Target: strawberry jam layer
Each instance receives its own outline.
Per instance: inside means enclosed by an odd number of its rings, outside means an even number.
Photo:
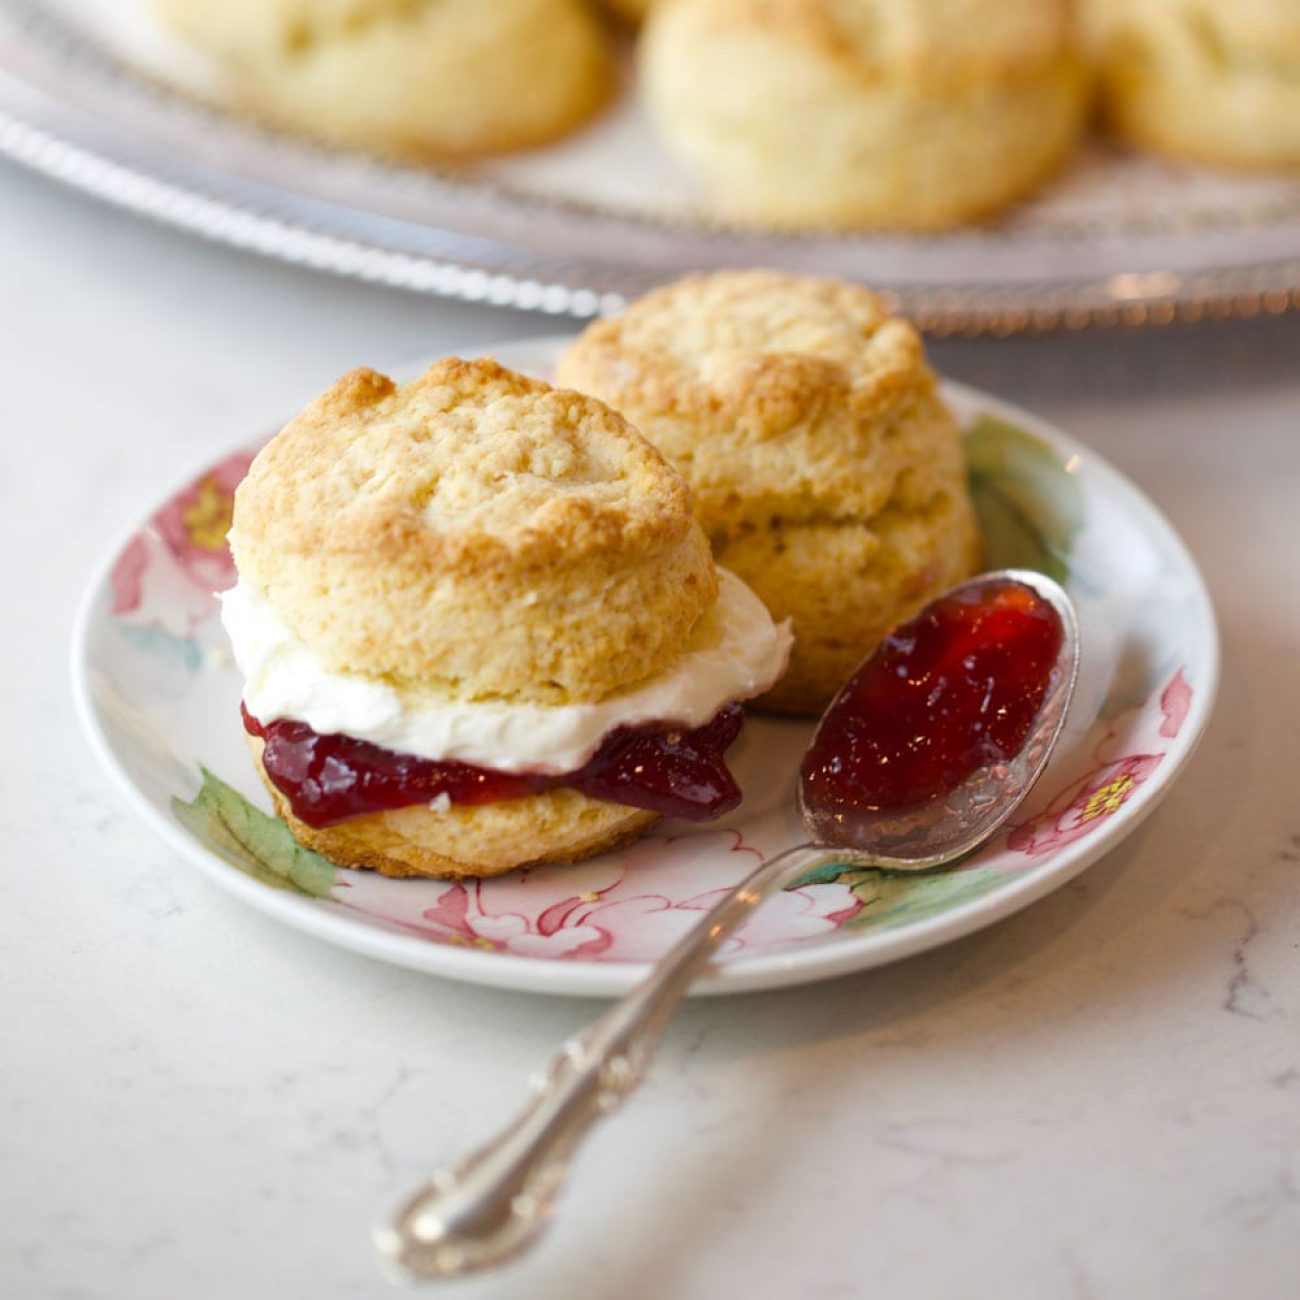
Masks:
[[[1049,602],[1026,584],[1006,581],[944,596],[894,631],[835,698],[801,767],[806,800],[828,810],[899,810],[947,795],[980,767],[1011,759],[1024,747],[1047,692],[1065,633],[1059,615]]]
[[[576,772],[557,775],[507,772],[455,762],[434,761],[391,751],[369,742],[338,734],[320,735],[305,723],[284,719],[263,724],[240,705],[245,729],[265,742],[261,761],[269,778],[288,801],[296,817],[314,828],[329,826],[356,816],[432,802],[445,795],[453,804],[478,805],[516,799],[560,787],[572,788],[595,799],[651,810],[663,815],[688,820],[712,820],[740,803],[740,791],[723,758],[743,727],[743,707],[731,702],[702,727],[688,731],[661,725],[616,729],[607,736],[592,759]]]

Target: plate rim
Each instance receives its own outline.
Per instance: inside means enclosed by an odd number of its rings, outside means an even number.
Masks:
[[[723,964],[694,984],[692,997],[753,992],[839,977],[880,966],[936,948],[999,922],[1061,887],[1126,838],[1162,801],[1202,740],[1218,694],[1221,668],[1221,633],[1208,588],[1193,555],[1174,526],[1142,490],[1099,453],[1040,416],[969,385],[943,379],[943,391],[1044,436],[1057,452],[1082,457],[1126,510],[1141,515],[1181,564],[1205,636],[1204,671],[1179,734],[1153,776],[1095,832],[1058,850],[1055,860],[988,894],[905,926],[864,935],[846,934],[799,949],[799,945]],[[246,437],[205,453],[192,471],[114,534],[80,595],[72,628],[69,668],[75,713],[94,755],[128,805],[169,846],[215,884],[277,920],[314,937],[380,961],[463,982],[532,993],[604,997],[618,997],[646,977],[653,963],[554,960],[467,948],[351,922],[344,908],[326,909],[319,902],[267,887],[225,862],[154,805],[133,782],[104,730],[95,701],[89,657],[90,641],[112,570],[126,545],[174,494],[228,453],[249,444]],[[496,344],[492,350],[559,349],[567,340],[565,335],[531,336]],[[411,369],[411,364],[393,367],[395,374]]]
[[[105,59],[114,57],[65,15],[42,13],[34,20],[30,0],[0,0],[0,21],[8,17],[16,58],[7,59],[0,39],[0,153],[40,173],[122,208],[224,244],[306,267],[431,295],[583,318],[618,310],[628,298],[685,271],[738,263],[722,253],[698,254],[671,265],[619,255],[605,261],[573,250],[548,252],[520,241],[517,232],[529,209],[503,183],[454,181],[504,228],[491,238],[481,238],[444,216],[428,223],[396,222],[441,238],[408,246],[386,229],[396,219],[282,183],[255,179],[234,166],[180,156],[164,144],[135,139],[122,120],[95,115],[23,69],[22,52],[59,67],[58,57],[31,33],[44,20],[69,41],[82,40]],[[1300,219],[1287,218],[1284,245],[1243,261],[1172,272],[1131,252],[1133,263],[1033,277],[1015,285],[994,280],[925,283],[875,281],[895,305],[934,336],[1031,333],[1113,326],[1163,326],[1182,321],[1281,314],[1300,307]],[[741,263],[775,259],[794,236],[747,234]],[[660,228],[651,219],[601,209],[589,220],[645,234]],[[714,238],[706,224],[685,223],[681,237]],[[320,152],[320,147],[270,132],[286,148]],[[833,273],[836,243],[832,239],[822,273]],[[258,132],[257,125],[227,113],[220,117]],[[177,91],[167,90],[198,110],[204,106]],[[149,85],[148,75],[122,65]],[[590,248],[590,229],[579,246]]]

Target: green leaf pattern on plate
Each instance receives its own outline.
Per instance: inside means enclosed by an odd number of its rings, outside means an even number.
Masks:
[[[269,886],[319,897],[327,896],[337,877],[337,869],[322,856],[296,843],[284,822],[256,808],[244,796],[202,767],[202,786],[192,802],[172,798],[173,813],[187,829],[239,870]]]
[[[980,416],[966,432],[965,450],[970,488],[985,544],[985,561],[988,568],[1022,567],[1037,570],[1063,583],[1070,575],[1070,548],[1083,520],[1083,498],[1078,483],[1049,444],[1029,432],[986,413]]]
[[[930,874],[913,874],[891,873],[873,869],[844,871],[839,877],[840,883],[849,885],[862,907],[845,925],[851,928],[886,927],[912,922],[947,911],[989,893],[1007,879],[1003,874],[991,868],[969,868]]]

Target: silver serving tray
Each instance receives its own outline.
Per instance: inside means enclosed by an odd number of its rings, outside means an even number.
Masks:
[[[639,118],[633,92],[591,131],[552,149],[459,172],[433,170],[330,149],[283,134],[244,116],[151,25],[143,0],[0,0],[0,153],[107,201],[224,243],[322,270],[441,296],[582,317],[618,310],[627,299],[690,269],[757,265],[857,278],[885,292],[932,334],[981,334],[1277,313],[1300,305],[1300,178],[1224,176],[1092,145],[1058,183],[996,224],[936,235],[787,235],[730,228],[712,218]]]

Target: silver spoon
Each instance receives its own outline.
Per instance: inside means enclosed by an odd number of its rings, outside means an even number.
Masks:
[[[1005,570],[979,576],[954,592],[1013,580],[1030,587],[1055,608],[1065,633],[1049,687],[1025,745],[1013,759],[979,769],[944,798],[901,813],[863,811],[851,820],[822,806],[801,782],[798,805],[810,840],[763,863],[705,915],[656,965],[649,976],[586,1030],[566,1043],[545,1073],[535,1077],[533,1101],[504,1132],[453,1167],[439,1172],[401,1207],[391,1224],[376,1231],[376,1245],[386,1266],[403,1280],[435,1279],[490,1269],[521,1253],[536,1240],[561,1189],[577,1145],[598,1119],[616,1109],[642,1079],[672,1013],[723,943],[765,899],[827,862],[899,872],[924,871],[948,864],[979,846],[1009,817],[1038,779],[1061,731],[1077,675],[1079,648],[1077,619],[1068,595],[1051,579],[1031,571]]]

